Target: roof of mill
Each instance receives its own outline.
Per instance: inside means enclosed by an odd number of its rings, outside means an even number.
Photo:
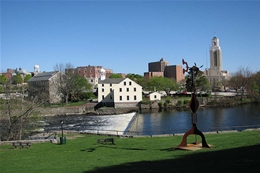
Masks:
[[[44,81],[48,80],[53,76],[59,72],[57,71],[54,71],[50,72],[45,72],[36,74],[35,76],[31,78],[28,82],[40,81]]]
[[[110,78],[103,80],[99,80],[98,83],[101,84],[110,84],[110,83],[114,84],[118,84],[122,82],[122,81],[126,79],[127,78]]]

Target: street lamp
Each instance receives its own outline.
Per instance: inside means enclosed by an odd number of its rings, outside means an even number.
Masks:
[[[61,127],[62,135],[62,139],[63,137],[63,120],[60,120]]]

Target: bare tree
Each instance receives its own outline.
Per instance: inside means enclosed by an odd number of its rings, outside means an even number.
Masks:
[[[72,88],[72,80],[70,76],[73,72],[73,65],[69,63],[68,63],[65,65],[61,63],[54,65],[54,70],[56,71],[60,71],[59,78],[58,82],[56,84],[60,93],[60,94],[62,98],[61,100],[63,104],[64,100],[65,100],[67,106],[68,102],[69,94]]]
[[[75,98],[79,99],[79,95],[80,95],[85,91],[90,91],[91,87],[92,87],[91,84],[89,84],[85,77],[81,77],[78,73],[76,73],[73,67],[74,66],[69,63],[68,63],[65,65],[60,63],[55,65],[54,69],[62,72],[59,77],[58,83],[56,85],[58,86],[60,93],[63,97],[67,105],[68,103],[69,95],[74,97]]]
[[[230,80],[229,83],[229,85],[235,88],[237,92],[239,89],[241,92],[241,99],[243,98],[245,90],[246,90],[251,87],[248,85],[250,84],[250,80],[252,76],[253,73],[252,72],[248,67],[246,68],[244,68],[240,67]]]
[[[25,100],[23,95],[19,96],[13,93],[10,85],[6,85],[4,93],[5,93],[5,98],[1,99],[2,104],[1,105],[0,116],[1,129],[0,127],[1,138],[4,140],[21,140],[24,129],[28,122],[29,123],[32,116],[37,114],[37,108],[41,105],[43,104],[44,100],[40,97],[35,97],[31,100]]]

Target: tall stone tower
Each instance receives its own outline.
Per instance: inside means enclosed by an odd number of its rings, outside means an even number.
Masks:
[[[34,67],[34,74],[36,74],[40,72],[40,66],[37,64],[35,64]]]
[[[219,40],[218,38],[214,36],[212,39],[212,45],[210,49],[210,68],[218,71],[222,71],[222,53],[221,49],[219,45]]]
[[[231,76],[227,70],[223,70],[222,67],[222,51],[219,44],[219,40],[218,38],[214,36],[211,41],[212,45],[210,49],[210,68],[206,69],[205,70],[205,74],[206,76],[209,80],[212,86],[216,88],[220,86],[221,86],[221,82],[224,80],[228,80]]]
[[[106,78],[106,71],[102,68],[100,71],[100,80],[105,80]]]

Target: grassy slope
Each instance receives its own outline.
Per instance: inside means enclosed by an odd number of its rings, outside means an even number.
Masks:
[[[214,147],[197,151],[190,151],[174,150],[173,147],[179,144],[182,138],[181,136],[168,137],[128,138],[116,138],[116,145],[103,145],[96,142],[98,138],[105,138],[104,136],[86,135],[76,139],[70,139],[67,136],[67,144],[63,145],[59,145],[48,143],[33,144],[31,148],[27,149],[15,149],[10,145],[4,145],[0,146],[0,173],[17,172],[49,172],[70,172],[137,172],[260,172],[260,131],[251,131],[245,132],[205,135],[208,143],[214,145]],[[194,136],[189,136],[188,141],[193,142]]]

